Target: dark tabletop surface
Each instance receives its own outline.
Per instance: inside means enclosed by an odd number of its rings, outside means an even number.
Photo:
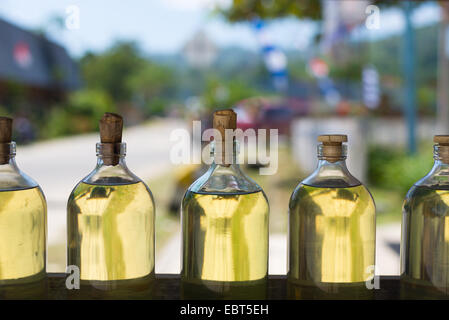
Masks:
[[[132,292],[115,294],[110,296],[104,295],[104,291],[94,291],[70,290],[66,289],[66,279],[67,275],[62,273],[50,273],[42,285],[37,288],[22,288],[19,286],[15,288],[0,288],[0,299],[48,299],[52,300],[65,299],[145,299],[168,300],[176,300],[180,299],[180,279],[179,275],[169,274],[158,274],[152,284],[151,289],[146,288],[138,292]],[[395,300],[400,298],[400,292],[399,277],[393,276],[380,276],[380,289],[374,290],[374,294],[373,298],[376,300]],[[268,287],[268,299],[273,300],[283,300],[287,299],[287,285],[286,276],[278,275],[269,276]]]

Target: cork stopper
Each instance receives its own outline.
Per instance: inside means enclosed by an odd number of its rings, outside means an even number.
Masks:
[[[213,117],[213,128],[218,130],[220,132],[222,140],[224,141],[225,139],[225,131],[226,129],[230,129],[234,130],[236,129],[236,125],[237,115],[232,109],[227,109],[223,110],[219,110],[214,112]]]
[[[6,164],[9,162],[10,156],[10,144],[12,140],[12,125],[13,119],[6,117],[0,117],[0,164]]]
[[[112,113],[105,113],[99,123],[100,129],[100,137],[102,143],[121,143],[122,139],[123,119],[120,115]]]
[[[321,143],[321,152],[320,156],[325,160],[332,162],[336,162],[342,159],[346,154],[343,144],[348,141],[347,135],[320,135],[317,140]]]
[[[444,146],[449,146],[449,135],[435,135],[433,141],[438,144]]]
[[[123,119],[120,115],[113,113],[105,113],[102,118],[99,122],[100,132],[100,138],[102,145],[100,153],[103,159],[103,163],[106,165],[116,165],[119,163],[120,147],[122,141]]]
[[[232,163],[233,159],[233,146],[234,138],[228,142],[226,139],[226,129],[236,130],[237,124],[237,114],[231,109],[227,109],[223,110],[219,110],[214,112],[213,117],[213,128],[219,131],[221,136],[221,141],[217,141],[217,137],[214,138],[216,143],[215,158],[216,163],[228,166]]]

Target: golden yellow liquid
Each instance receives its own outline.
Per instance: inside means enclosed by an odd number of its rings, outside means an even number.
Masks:
[[[2,285],[31,282],[42,279],[45,275],[46,257],[46,218],[47,212],[45,199],[39,187],[35,187],[27,189],[0,191],[0,292]]]
[[[437,189],[422,186],[420,187],[414,186],[409,192],[404,203],[401,248],[401,262],[403,295],[409,298],[445,298],[449,293],[449,190]]]
[[[375,206],[371,196],[364,186],[360,185],[346,188],[331,188],[302,185],[293,193],[290,205],[289,236],[289,294],[291,298],[303,299],[326,298],[369,298],[372,293],[366,287],[365,282],[373,272],[373,268],[375,261]]]
[[[269,209],[267,200],[262,191],[250,193],[220,194],[196,193],[188,191],[184,199],[182,210],[183,234],[183,261],[182,265],[183,297],[188,298],[222,298],[241,299],[264,298],[266,293],[266,283],[268,267],[268,219]]]
[[[135,282],[127,280],[145,279],[152,275],[154,270],[154,204],[150,193],[144,183],[140,182],[132,184],[116,185],[95,185],[80,183],[71,194],[68,203],[68,265],[75,265],[79,267],[81,280],[85,280],[93,286],[104,284],[109,285],[122,283],[131,285]]]

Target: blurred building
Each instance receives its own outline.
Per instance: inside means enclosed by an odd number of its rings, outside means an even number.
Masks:
[[[193,67],[198,68],[206,68],[212,65],[216,59],[218,51],[217,47],[207,35],[204,31],[199,31],[187,42],[182,51],[184,56],[189,64]]]
[[[8,100],[11,96],[11,92],[12,88],[20,87],[20,93],[23,99],[30,101],[34,104],[51,100],[59,99],[63,97],[65,92],[78,88],[80,84],[79,72],[77,64],[70,58],[67,52],[64,48],[41,35],[36,34],[20,28],[6,21],[0,19],[0,104],[8,104]]]

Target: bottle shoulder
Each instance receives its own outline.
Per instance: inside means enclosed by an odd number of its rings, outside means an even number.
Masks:
[[[15,169],[4,168],[0,169],[0,190],[21,189],[28,189],[32,188],[39,187],[39,191],[43,193],[37,182],[25,173],[16,167]]]
[[[414,185],[409,191],[406,196],[403,203],[403,211],[404,217],[409,216],[420,216],[419,220],[423,217],[440,218],[449,216],[449,188],[436,188],[433,186]]]
[[[413,202],[417,203],[422,201],[433,200],[434,197],[443,198],[449,200],[449,186],[433,185],[423,185],[415,184],[410,188],[405,197],[404,203]]]
[[[119,165],[113,166],[109,166],[104,165],[100,166],[97,166],[94,170],[80,181],[87,184],[106,185],[124,185],[142,182],[142,180],[129,170],[126,166]]]
[[[358,179],[353,176],[347,168],[345,161],[329,162],[320,160],[318,165],[315,171],[307,177],[301,182],[302,184],[316,187],[345,188],[354,187],[362,184]]]
[[[336,199],[340,200],[341,199],[353,200],[360,199],[365,202],[372,203],[373,206],[375,206],[374,198],[366,186],[361,183],[357,185],[345,187],[325,186],[312,186],[302,183],[300,183],[295,189],[290,197],[289,206],[291,208],[295,206],[302,201],[313,201],[313,197],[322,197],[320,196],[328,197],[327,201],[332,201]]]
[[[437,162],[435,162],[431,170],[422,178],[415,183],[408,191],[405,197],[403,204],[403,209],[407,209],[411,206],[419,205],[422,201],[433,201],[435,197],[439,197],[445,195],[449,192],[449,172],[446,165],[444,167]]]
[[[348,188],[358,186],[363,184],[353,176],[349,174],[343,175],[322,174],[319,172],[315,172],[303,180],[300,184],[307,185],[315,187],[328,188]]]
[[[263,192],[262,188],[252,179],[245,174],[239,168],[231,167],[213,166],[199,178],[188,188],[187,192],[221,194],[239,194],[252,193],[261,191]]]
[[[132,172],[131,172],[123,161],[119,164],[114,166],[110,165],[97,164],[97,166],[72,189],[72,194],[83,189],[95,187],[112,188],[115,190],[126,190],[134,188],[136,190],[145,190],[149,195],[152,201],[154,202],[152,192],[146,183]],[[123,186],[123,188],[119,187]]]
[[[428,187],[432,189],[436,189],[447,190],[449,189],[449,165],[445,164],[440,161],[436,160],[433,166],[427,174],[415,183],[410,190],[419,187]]]
[[[103,200],[107,200],[107,203],[112,204],[111,208],[115,207],[119,211],[119,206],[132,201],[140,204],[151,203],[151,206],[154,207],[154,199],[151,191],[146,184],[142,181],[126,184],[90,184],[83,181],[80,181],[74,188],[71,193],[68,200],[69,204],[73,202],[82,201],[90,199]]]
[[[261,190],[253,192],[225,193],[199,193],[188,190],[185,194],[181,204],[181,211],[183,215],[201,215],[205,214],[209,217],[217,217],[222,218],[226,216],[228,218],[251,214],[252,215],[269,215],[270,208],[268,200],[264,192]]]

